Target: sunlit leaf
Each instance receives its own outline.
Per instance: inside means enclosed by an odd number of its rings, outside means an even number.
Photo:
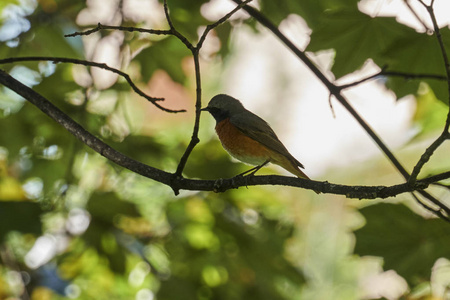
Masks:
[[[437,99],[436,98],[432,90],[425,86],[424,86],[422,91],[417,98],[417,104],[416,111],[414,116],[414,120],[420,125],[421,129],[420,133],[424,134],[440,129],[443,125],[447,117],[448,107]]]

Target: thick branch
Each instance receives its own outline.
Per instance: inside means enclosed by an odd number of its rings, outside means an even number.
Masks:
[[[343,195],[349,198],[361,198],[370,199],[392,197],[403,193],[426,188],[433,181],[428,178],[423,181],[419,181],[413,186],[406,184],[402,184],[391,186],[350,186],[314,181],[298,178],[272,175],[268,176],[256,176],[244,177],[240,176],[228,179],[212,180],[202,180],[188,179],[180,177],[175,177],[170,173],[144,164],[133,159],[117,151],[90,133],[41,95],[15,79],[4,71],[0,69],[0,83],[17,93],[23,97],[53,119],[81,141],[94,150],[111,161],[131,171],[164,184],[176,190],[212,191],[223,192],[227,190],[245,186],[262,185],[279,185],[297,187],[319,191],[323,193],[329,193]],[[450,177],[450,173],[449,172],[434,176],[436,181],[445,179]]]

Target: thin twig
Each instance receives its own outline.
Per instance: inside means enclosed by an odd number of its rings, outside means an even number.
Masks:
[[[329,106],[332,113],[333,118],[335,119],[336,117],[335,111],[332,103],[332,95],[330,92],[328,99]]]
[[[166,112],[173,113],[185,112],[185,110],[174,110],[162,107],[158,102],[164,100],[164,98],[157,98],[149,96],[146,94],[135,85],[128,74],[124,72],[109,66],[103,63],[98,63],[90,61],[77,59],[60,57],[55,57],[35,56],[33,57],[15,57],[4,59],[0,59],[0,64],[4,64],[17,62],[30,61],[51,61],[57,63],[69,63],[99,68],[107,70],[117,74],[123,77],[127,81],[130,86],[136,93],[144,98],[153,104],[160,109]]]
[[[418,182],[426,184],[437,183],[440,181],[445,180],[450,178],[450,171],[446,172],[445,172],[427,177],[416,181]]]
[[[195,114],[195,118],[192,136],[190,141],[185,151],[180,160],[176,171],[174,175],[177,177],[182,177],[182,173],[186,165],[188,159],[190,155],[195,147],[200,141],[198,137],[199,127],[200,129],[201,99],[201,79],[200,72],[199,51],[192,51],[193,56],[196,79],[196,93]],[[176,195],[178,193],[178,189],[174,189]]]
[[[450,126],[450,105],[447,116],[443,131],[440,136],[428,147],[419,160],[415,166],[408,181],[408,183],[412,184],[416,181],[419,174],[424,165],[428,162],[430,158],[433,154],[444,142],[450,138],[449,128]],[[442,56],[443,61],[445,66],[447,85],[448,94],[450,103],[450,64],[449,60],[440,31],[437,21],[435,16],[433,7],[434,1],[431,1],[431,5],[426,5],[422,0],[418,0],[427,10],[429,14],[432,21],[435,34],[439,44]]]
[[[97,27],[96,27],[92,29],[81,32],[76,32],[69,34],[64,35],[64,37],[68,37],[85,36],[92,34],[103,29],[110,30],[115,30],[131,32],[137,32],[153,34],[158,35],[170,35],[172,34],[171,30],[161,30],[149,29],[133,27],[118,26],[104,25],[98,22]]]
[[[422,19],[413,8],[409,2],[409,0],[404,0],[405,5],[407,6],[409,10],[418,21],[424,28],[426,32],[429,32],[430,30]]]
[[[382,70],[374,74],[354,82],[347,84],[345,84],[338,86],[341,89],[347,89],[361,84],[365,82],[376,78],[382,76],[402,77],[406,80],[420,79],[424,79],[447,80],[447,77],[443,75],[436,74],[422,73],[417,73],[419,74],[405,72],[395,71],[390,71]]]
[[[239,10],[245,5],[251,2],[253,0],[247,0],[243,2],[242,2],[227,14],[214,23],[207,25],[203,33],[200,38],[198,43],[196,47],[201,48],[209,32],[213,29],[217,27],[226,21],[234,14]]]
[[[171,34],[177,37],[189,50],[194,51],[195,51],[193,44],[183,35],[179,32],[178,32],[174,26],[169,13],[169,9],[168,7],[167,0],[164,0],[163,6],[166,19],[170,28],[170,30]]]
[[[193,132],[189,143],[181,158],[174,176],[180,178],[190,155],[195,147],[199,142],[198,134],[200,126],[201,104],[202,103],[201,98],[202,91],[201,86],[201,81],[199,53],[208,34],[211,30],[223,23],[227,20],[247,3],[253,0],[248,0],[235,8],[217,21],[207,26],[200,38],[199,41],[195,47],[189,44],[188,48],[191,50],[194,62],[196,81],[196,87],[195,118]],[[170,18],[170,17],[166,1],[164,1],[166,18],[172,31],[177,32]],[[178,33],[177,37],[183,42],[184,36]],[[173,186],[174,191],[177,195],[178,191],[176,186]]]
[[[414,167],[409,180],[408,181],[409,183],[413,183],[416,181],[417,177],[419,174],[424,165],[426,164],[437,149],[447,138],[448,140],[448,133],[447,135],[441,134],[425,151],[421,156],[419,160],[415,166]]]
[[[448,222],[450,222],[450,218],[446,215],[443,213],[441,209],[435,209],[431,207],[425,203],[413,192],[411,194],[418,204],[422,205],[421,206],[435,215]]]

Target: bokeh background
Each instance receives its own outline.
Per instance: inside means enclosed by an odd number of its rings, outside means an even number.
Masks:
[[[350,200],[341,196],[316,194],[305,190],[278,186],[242,188],[222,193],[182,191],[177,197],[170,188],[117,166],[82,144],[47,116],[5,87],[0,88],[0,299],[343,299],[448,299],[449,272],[449,224],[432,216],[406,194],[383,200]],[[2,0],[0,7],[0,58],[23,56],[48,56],[84,59],[108,64],[129,74],[135,83],[149,95],[167,99],[160,104],[171,109],[186,109],[187,113],[165,113],[134,93],[125,80],[110,72],[84,66],[43,61],[2,64],[1,68],[46,97],[84,127],[121,152],[146,164],[173,172],[191,137],[194,118],[195,81],[193,61],[189,50],[175,37],[105,30],[81,37],[68,38],[63,36],[101,24],[168,29],[162,3],[155,0],[39,0]],[[268,31],[241,11],[210,33],[200,53],[203,104],[220,92],[239,98],[245,106],[268,121],[291,152],[306,166],[305,172],[313,179],[352,185],[392,185],[403,181],[399,174],[353,118],[333,99],[329,100],[329,92],[299,60]],[[378,72],[384,66],[403,72],[445,74],[436,39],[426,30],[432,27],[425,9],[418,1],[375,1],[323,0],[319,1],[252,1],[327,74],[339,83],[349,83]],[[345,91],[345,95],[409,170],[441,130],[448,110],[447,82],[381,77]],[[184,177],[212,179],[233,177],[249,167],[230,159],[215,136],[213,118],[205,113],[201,118],[200,141],[187,162]],[[194,44],[204,29],[236,6],[230,0],[168,0],[170,12],[176,28]],[[442,145],[422,172],[423,176],[449,170],[449,143]],[[448,2],[436,0],[434,6],[445,44],[450,46]],[[434,187],[430,191],[445,203],[450,204],[448,188]],[[262,169],[261,174],[288,174],[275,166]]]

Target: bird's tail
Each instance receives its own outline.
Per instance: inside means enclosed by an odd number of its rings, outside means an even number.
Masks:
[[[294,158],[290,159],[284,156],[283,155],[282,159],[275,161],[271,161],[274,163],[282,167],[291,173],[297,176],[297,177],[306,179],[310,180],[310,178],[299,168],[303,168],[303,165]],[[315,191],[318,195],[321,192]]]

